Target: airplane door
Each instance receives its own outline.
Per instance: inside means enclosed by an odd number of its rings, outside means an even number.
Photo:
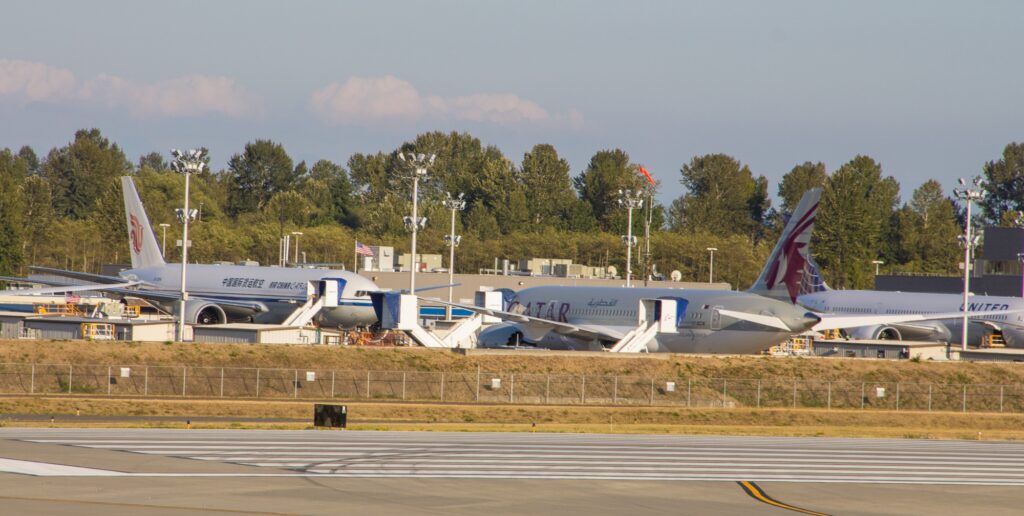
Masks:
[[[713,330],[719,330],[721,325],[721,315],[719,310],[723,306],[716,306],[712,308],[710,327]]]

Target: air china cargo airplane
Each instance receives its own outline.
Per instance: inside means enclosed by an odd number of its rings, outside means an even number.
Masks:
[[[878,323],[861,326],[844,326],[844,333],[852,338],[865,339],[924,340],[941,342],[962,343],[962,326],[963,294],[922,293],[861,290],[832,290],[822,279],[812,255],[808,262],[797,303],[818,312],[841,314],[888,314],[956,312],[952,317],[939,320],[895,323]],[[968,344],[980,344],[982,337],[994,333],[1000,333],[1008,347],[1024,348],[1024,299],[1017,297],[970,295],[967,309],[971,315],[968,326]]]
[[[370,326],[378,321],[367,293],[379,290],[373,282],[352,272],[327,270],[225,265],[188,264],[186,323],[211,324],[241,321],[278,324],[284,320],[307,301],[308,281],[336,283],[337,307],[326,308],[316,316],[322,326],[353,327]],[[33,271],[92,282],[87,285],[69,285],[62,282],[20,278],[0,278],[2,280],[49,285],[49,287],[5,292],[9,294],[38,294],[65,291],[95,290],[121,297],[131,296],[145,299],[169,313],[176,313],[179,304],[181,265],[165,263],[152,228],[131,177],[122,177],[132,268],[121,272],[116,277],[32,266]]]

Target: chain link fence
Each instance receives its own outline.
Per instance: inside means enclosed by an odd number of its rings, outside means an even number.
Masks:
[[[0,395],[93,395],[135,397],[386,400],[467,403],[715,407],[860,409],[1024,413],[1024,385],[950,384],[838,381],[781,378],[751,379],[685,377],[657,378],[630,376],[535,374],[488,372],[356,371],[346,370],[122,365],[15,364],[0,364]]]

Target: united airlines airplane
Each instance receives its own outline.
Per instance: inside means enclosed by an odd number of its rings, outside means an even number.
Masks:
[[[373,282],[352,272],[327,270],[225,265],[188,264],[186,323],[211,324],[240,321],[280,324],[308,300],[308,282],[315,282],[321,289],[326,282],[335,283],[329,290],[337,293],[337,307],[326,308],[317,315],[318,322],[323,326],[351,327],[370,326],[378,321],[367,293],[379,290]],[[32,267],[35,271],[92,282],[93,284],[64,287],[60,282],[32,280],[30,282],[52,286],[45,289],[33,289],[25,293],[41,293],[62,290],[96,290],[123,297],[130,296],[142,298],[170,313],[176,312],[180,299],[181,265],[165,262],[131,177],[122,177],[132,268],[121,272],[117,277],[37,267]]]
[[[963,319],[956,314],[962,313],[964,306],[962,294],[921,293],[861,290],[832,290],[822,279],[812,256],[808,261],[798,300],[800,304],[818,312],[855,315],[873,314],[884,315],[914,313],[946,313],[955,312],[951,318],[936,320],[884,324],[880,323],[861,326],[845,326],[843,332],[852,338],[867,339],[922,340],[962,344]],[[970,295],[967,308],[970,315],[968,329],[968,344],[979,345],[983,337],[995,333],[1001,334],[1008,347],[1024,348],[1024,299],[1017,297]]]

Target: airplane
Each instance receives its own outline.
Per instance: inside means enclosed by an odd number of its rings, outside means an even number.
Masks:
[[[542,286],[506,293],[508,300],[502,310],[433,300],[504,320],[480,332],[477,344],[482,347],[501,347],[520,344],[557,349],[608,350],[636,335],[648,312],[653,308],[656,318],[661,318],[656,300],[673,300],[675,331],[657,331],[642,350],[653,352],[728,354],[757,353],[808,331],[820,331],[869,322],[887,323],[922,320],[935,315],[909,314],[878,316],[854,316],[816,313],[796,303],[802,277],[808,257],[807,251],[822,190],[812,189],[805,193],[787,224],[754,285],[746,292],[699,289],[598,287],[584,286]]]
[[[194,324],[217,324],[231,322],[282,323],[309,299],[309,282],[315,282],[321,296],[337,291],[337,306],[323,309],[315,318],[322,326],[348,328],[369,326],[378,323],[368,293],[380,290],[372,281],[352,272],[328,270],[228,265],[188,264],[186,322]],[[86,285],[64,283],[59,281],[4,277],[0,280],[47,285],[47,288],[8,291],[4,293],[26,295],[56,292],[94,290],[120,297],[139,297],[169,313],[177,313],[180,300],[181,265],[165,262],[132,178],[122,176],[122,183],[132,268],[111,276],[33,266],[33,271],[90,282]]]
[[[822,279],[817,265],[810,254],[797,303],[816,311],[838,314],[896,314],[954,312],[958,314],[946,319],[884,324],[880,323],[863,326],[848,326],[841,329],[849,338],[864,339],[918,340],[962,344],[963,316],[963,294],[926,293],[864,290],[832,290]],[[970,295],[968,305],[969,318],[967,343],[978,345],[984,336],[994,333],[1001,333],[1007,347],[1024,348],[1024,299],[1018,297]]]

